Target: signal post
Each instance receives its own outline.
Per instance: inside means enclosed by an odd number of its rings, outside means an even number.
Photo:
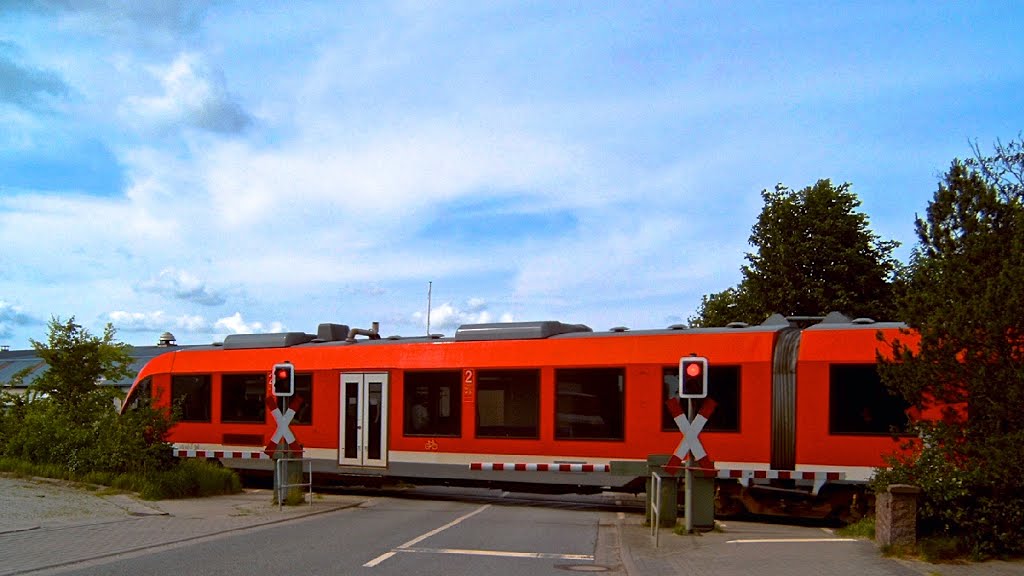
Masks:
[[[699,435],[715,407],[715,400],[706,400],[699,413],[695,414],[694,399],[706,399],[708,390],[708,362],[706,358],[693,354],[680,359],[679,372],[679,399],[687,398],[687,412],[685,416],[673,413],[674,418],[684,437],[671,461],[685,457],[684,492],[685,528],[688,533],[695,529],[708,530],[714,527],[714,477],[709,478],[702,472],[697,479],[693,470],[699,462],[703,469],[714,469],[713,465],[699,440]]]
[[[294,367],[289,361],[273,365],[271,373],[271,390],[276,400],[267,397],[266,405],[275,423],[276,428],[265,451],[274,461],[274,481],[275,499],[282,505],[287,498],[283,488],[291,483],[291,478],[302,478],[302,460],[292,460],[302,458],[303,448],[297,441],[290,428],[290,424],[302,402],[302,398],[294,395]],[[279,462],[283,459],[289,460],[282,467]]]

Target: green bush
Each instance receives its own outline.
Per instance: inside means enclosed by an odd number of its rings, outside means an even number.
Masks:
[[[240,491],[240,481],[234,473],[204,462],[187,461],[179,463],[174,459],[171,446],[165,440],[173,419],[145,402],[121,416],[114,410],[113,399],[120,394],[115,388],[96,384],[103,381],[118,381],[130,377],[130,347],[114,341],[114,328],[108,324],[102,337],[93,336],[72,318],[68,321],[50,320],[48,344],[32,341],[33,347],[49,368],[33,379],[28,396],[0,395],[0,469],[20,475],[43,476],[106,485],[135,492],[154,499],[220,494]],[[19,371],[10,382],[21,386],[35,367]]]
[[[5,412],[0,421],[0,455],[26,460],[39,464],[54,464],[66,468],[70,474],[83,474],[88,472],[133,473],[147,473],[167,469],[173,460],[171,446],[163,440],[170,423],[163,415],[154,410],[142,408],[120,417],[106,401],[84,403],[76,410],[70,410],[48,398],[37,398]]]
[[[891,484],[911,484],[922,488],[922,494],[918,509],[918,531],[923,541],[934,541],[935,556],[949,555],[951,550],[977,558],[1024,555],[1024,433],[1010,434],[994,438],[974,438],[969,444],[952,428],[939,425],[921,426],[924,443],[909,456],[894,459],[890,468],[879,470],[873,482],[875,489],[880,490]]]
[[[199,460],[189,459],[180,461],[176,467],[147,476],[147,484],[140,492],[140,496],[145,499],[171,499],[235,493],[241,491],[241,483],[236,473],[218,465]]]

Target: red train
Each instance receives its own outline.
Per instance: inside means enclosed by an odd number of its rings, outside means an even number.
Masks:
[[[709,359],[709,397],[718,403],[698,438],[719,471],[718,505],[721,512],[793,513],[815,516],[842,513],[885,454],[899,449],[898,434],[907,428],[906,404],[887,393],[876,372],[876,352],[885,349],[876,336],[896,337],[900,324],[848,319],[835,313],[808,327],[797,327],[792,319],[774,316],[759,326],[733,325],[724,328],[592,331],[586,326],[549,321],[464,325],[451,337],[380,338],[377,330],[322,323],[316,335],[298,333],[231,335],[218,345],[184,348],[155,357],[140,371],[124,406],[146,396],[156,406],[180,408],[180,418],[169,434],[179,456],[213,457],[238,470],[271,470],[273,461],[263,451],[279,428],[268,402],[268,375],[273,365],[288,361],[295,367],[295,396],[288,402],[295,412],[288,425],[318,475],[473,485],[530,485],[533,489],[612,490],[642,491],[649,457],[672,454],[683,437],[665,403],[677,394],[679,357],[698,354]]]

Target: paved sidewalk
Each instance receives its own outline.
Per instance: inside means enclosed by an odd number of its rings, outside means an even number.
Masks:
[[[161,546],[170,545],[233,531],[292,520],[302,517],[359,505],[365,497],[315,494],[311,505],[278,507],[272,504],[271,490],[247,490],[241,494],[208,498],[146,502],[129,495],[103,495],[58,482],[0,477],[0,576],[19,574]]]
[[[893,575],[919,576],[1024,576],[1024,561],[953,564],[931,564],[925,562],[885,558],[873,541],[841,538],[828,528],[736,521],[718,522],[716,531],[693,535],[678,535],[668,528],[660,529],[657,547],[649,526],[643,525],[643,515],[620,515],[604,524],[614,521],[624,570],[630,576],[655,575],[690,575],[765,576],[779,574],[790,576],[848,575],[855,576]]]

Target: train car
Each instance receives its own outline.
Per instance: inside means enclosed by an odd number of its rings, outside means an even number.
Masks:
[[[292,413],[286,424],[318,476],[369,482],[386,480],[579,491],[643,491],[648,462],[674,452],[683,436],[666,404],[677,395],[679,359],[694,354],[709,359],[708,396],[716,402],[699,437],[724,484],[721,511],[744,508],[762,513],[776,513],[779,506],[759,504],[758,493],[769,489],[767,501],[816,501],[807,511],[824,516],[843,502],[817,495],[828,479],[841,486],[847,473],[858,470],[847,482],[864,480],[871,466],[883,465],[882,454],[896,446],[877,429],[854,424],[865,415],[848,413],[864,406],[829,396],[844,392],[873,407],[882,387],[873,368],[879,328],[832,315],[814,328],[803,329],[776,315],[760,326],[734,325],[724,328],[593,331],[586,326],[550,321],[464,325],[451,337],[381,338],[377,329],[351,329],[346,325],[321,324],[316,335],[301,333],[231,335],[220,345],[192,347],[157,356],[140,372],[125,405],[145,397],[157,407],[176,407],[178,418],[169,435],[178,455],[213,458],[241,471],[268,470],[284,407],[274,414],[268,403],[268,374],[274,365],[287,362],[295,368],[295,396],[286,402]],[[835,367],[848,364],[858,368],[849,371]]]
[[[863,514],[869,506],[864,488],[876,468],[886,466],[885,457],[899,451],[907,437],[910,404],[891,393],[882,383],[877,367],[878,357],[891,357],[890,344],[896,338],[912,344],[914,340],[901,323],[881,323],[865,318],[851,320],[840,314],[834,313],[801,329],[791,328],[782,332],[776,344],[770,410],[772,442],[769,472],[753,472],[754,482],[749,482],[743,490],[727,484],[719,495],[720,507],[732,500],[731,507],[763,514],[780,514],[810,517],[836,516],[845,519]],[[792,476],[783,471],[794,470],[799,478],[811,477],[814,483],[811,491],[792,490]],[[793,322],[775,316],[768,323]]]

